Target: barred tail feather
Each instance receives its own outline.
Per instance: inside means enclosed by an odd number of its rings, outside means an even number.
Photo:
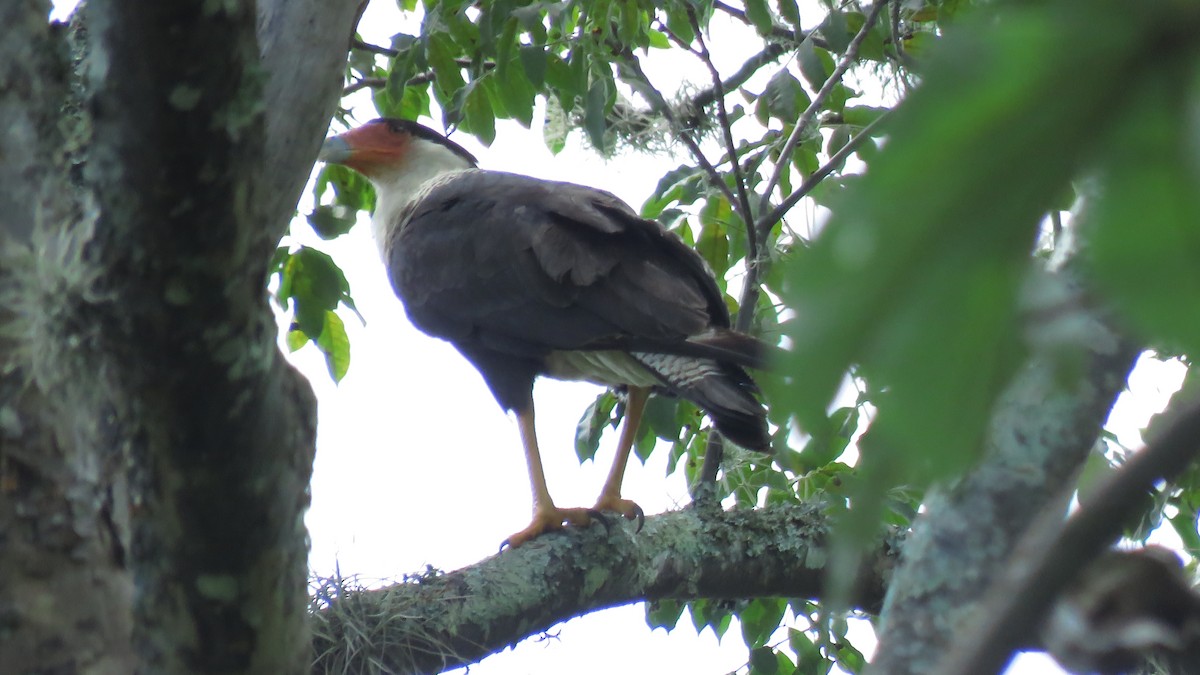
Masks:
[[[765,410],[756,396],[757,389],[750,377],[741,367],[709,358],[699,358],[669,354],[634,352],[632,356],[658,377],[668,389],[694,403],[709,415],[718,431],[732,442],[750,449],[768,451],[770,442]]]
[[[682,341],[676,339],[664,340],[642,337],[625,337],[595,345],[597,349],[617,348],[635,353],[668,354],[716,361],[759,370],[769,370],[770,363],[783,353],[781,349],[752,336],[723,327],[711,327]]]
[[[728,361],[741,366],[762,370],[768,369],[769,363],[780,351],[778,348],[752,336],[729,329],[715,327],[687,339],[687,343],[708,352],[707,355],[722,361]]]

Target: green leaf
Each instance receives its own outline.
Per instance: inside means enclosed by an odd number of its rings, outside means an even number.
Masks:
[[[916,32],[902,39],[903,48],[905,53],[913,57],[920,59],[925,57],[936,42],[937,38],[934,34],[927,32]]]
[[[747,646],[758,647],[764,646],[778,628],[787,608],[787,600],[779,598],[758,598],[748,602],[744,608],[737,614],[742,628],[743,638]]]
[[[479,29],[479,50],[482,55],[493,55],[498,63],[508,61],[512,52],[519,43],[518,35],[521,29],[521,23],[511,12],[515,8],[516,0],[494,0],[490,2],[480,4],[480,13],[476,22]]]
[[[495,124],[495,115],[482,80],[477,80],[467,87],[463,110],[464,116],[464,129],[476,136],[483,143],[490,146],[494,142],[496,133]]]
[[[325,324],[316,344],[325,356],[327,367],[332,378],[337,383],[347,374],[350,363],[350,345],[343,321],[334,311],[326,311],[325,316]]]
[[[774,26],[770,10],[767,4],[766,0],[746,0],[745,5],[746,11],[746,15],[760,36],[769,36]]]
[[[454,7],[452,3],[442,3],[437,5],[435,11],[441,26],[448,30],[449,35],[459,50],[468,54],[478,53],[479,35],[478,27],[469,20],[463,7]]]
[[[707,179],[702,170],[695,166],[685,165],[667,172],[659,181],[654,191],[642,207],[642,217],[650,219],[658,218],[667,206],[673,203],[684,205],[692,204],[704,194]]]
[[[667,22],[667,27],[670,32],[676,36],[685,44],[691,44],[695,39],[695,33],[693,29],[691,21],[686,11],[686,5],[681,2],[672,2],[666,4]]]
[[[308,247],[302,247],[287,257],[280,272],[280,287],[278,294],[281,304],[291,301],[293,314],[292,330],[287,337],[289,347],[298,349],[296,332],[314,341],[326,340],[327,352],[333,355],[334,360],[331,364],[331,373],[345,372],[337,369],[348,366],[349,356],[348,340],[343,348],[339,341],[345,341],[345,331],[340,318],[329,319],[328,315],[342,303],[353,309],[353,301],[349,294],[349,285],[341,271],[328,255]]]
[[[799,463],[799,472],[805,472],[817,469],[839,458],[848,446],[850,441],[857,429],[859,420],[857,407],[844,407],[832,412],[826,423],[818,427],[809,427],[810,438],[796,458]]]
[[[719,639],[725,632],[730,624],[732,615],[723,601],[717,600],[698,600],[691,602],[688,606],[695,629],[699,632],[706,627],[710,627]]]
[[[843,84],[839,82],[832,87],[828,96],[823,103],[822,109],[828,112],[835,113],[842,113],[847,101],[855,95],[853,91],[849,89]]]
[[[838,54],[844,54],[852,38],[852,34],[849,28],[847,14],[833,10],[827,16],[820,29],[832,51]]]
[[[1100,287],[1117,302],[1120,310],[1152,344],[1168,351],[1200,355],[1200,190],[1196,143],[1184,135],[1198,130],[1194,115],[1194,95],[1200,82],[1191,72],[1161,68],[1146,74],[1124,98],[1132,104],[1103,145],[1103,190],[1091,214],[1090,269]],[[1190,76],[1189,88],[1179,85]]]
[[[502,22],[502,27],[496,41],[495,52],[496,73],[500,79],[507,80],[509,76],[508,71],[514,62],[518,60],[517,50],[520,45],[518,36],[519,24],[515,18],[509,17]],[[494,16],[499,21],[500,13],[492,14],[497,8],[494,4],[486,10],[489,17]]]
[[[729,252],[730,244],[726,229],[720,220],[715,218],[708,218],[702,228],[696,244],[696,249],[711,267],[718,278],[718,287],[725,288],[721,281],[729,267]]]
[[[825,153],[832,156],[842,149],[851,139],[851,134],[848,125],[833,125],[830,129],[831,132],[828,138],[825,149]],[[841,164],[836,168],[840,170]]]
[[[546,81],[547,65],[549,59],[543,47],[532,45],[522,45],[517,52],[525,76],[530,84],[537,89],[541,89]]]
[[[416,119],[431,116],[430,99],[430,83],[419,86],[409,86],[405,88],[403,98],[400,104],[398,116],[405,119]]]
[[[327,205],[319,205],[307,217],[307,221],[316,233],[324,240],[332,239],[348,232],[356,221],[356,212],[348,210],[344,207]]]
[[[616,396],[610,391],[605,391],[594,400],[585,411],[577,426],[575,442],[576,453],[580,463],[593,459],[597,451],[604,427],[612,425],[612,412],[617,402]]]
[[[1185,549],[1190,556],[1194,557],[1200,553],[1200,535],[1197,528],[1197,513],[1193,510],[1179,512],[1167,520],[1184,545]]]
[[[526,128],[530,128],[532,120],[536,95],[534,89],[520,69],[511,66],[502,74],[498,69],[494,77],[485,78],[488,93],[499,101],[509,116],[515,119]]]
[[[619,5],[618,39],[622,45],[636,45],[644,30],[644,22],[641,9],[638,4],[637,0],[625,0]]]
[[[398,101],[402,100],[405,87],[416,72],[418,62],[422,54],[420,47],[419,39],[415,36],[404,34],[398,34],[392,38],[392,47],[398,54],[392,58],[386,84],[385,91],[391,100]]]
[[[652,628],[663,628],[670,632],[676,627],[684,609],[685,605],[677,600],[667,600],[650,601],[645,604],[647,625]]]
[[[814,90],[819,90],[835,67],[834,60],[827,50],[814,47],[812,40],[804,40],[796,50],[801,74]]]
[[[333,164],[326,164],[319,173],[314,185],[313,193],[314,201],[320,202],[327,188],[332,187],[334,194],[334,203],[356,211],[365,210],[369,211],[373,209],[375,196],[373,187],[365,177],[345,166]]]
[[[466,86],[461,67],[455,60],[459,48],[447,33],[434,33],[427,36],[425,42],[426,58],[435,75],[434,84],[434,91],[437,98],[442,105],[445,117],[451,120],[456,120],[462,117],[458,109],[461,90]]]
[[[776,4],[779,12],[783,19],[789,24],[795,28],[801,27],[801,22],[799,10],[796,0],[777,0]]]
[[[292,329],[287,332],[285,340],[289,351],[294,353],[309,342],[309,338],[304,331],[297,329]]]
[[[657,438],[647,425],[642,425],[638,431],[638,435],[633,446],[633,454],[644,464],[657,446]]]
[[[760,647],[751,650],[749,662],[750,668],[750,675],[776,675],[779,671],[779,666],[775,651],[768,647]]]
[[[557,55],[547,54],[545,58],[545,82],[556,91],[564,107],[569,109],[574,107],[576,98],[582,95],[582,89],[571,66]]]
[[[877,21],[864,37],[858,51],[858,58],[875,61],[883,61],[885,57],[884,50],[885,42],[888,38],[886,32],[887,21]],[[865,23],[866,16],[858,12],[853,12],[846,15],[848,34],[857,35]]]
[[[869,106],[848,106],[843,109],[843,120],[848,125],[859,127],[865,126],[873,122],[888,112],[888,108]]]
[[[861,652],[848,642],[842,641],[837,644],[834,650],[834,656],[838,666],[849,673],[854,674],[861,673],[866,663],[865,658]]]
[[[794,123],[811,101],[799,81],[785,69],[780,69],[768,82],[756,104],[755,114],[759,121],[765,124],[769,118],[775,118],[790,124]]]
[[[789,629],[789,645],[795,654],[797,654],[798,660],[801,664],[811,663],[822,659],[820,649],[807,632],[794,629]]]
[[[651,397],[646,404],[643,416],[643,427],[654,434],[658,438],[670,441],[678,440],[682,424],[678,415],[678,407],[681,399],[655,395]]]
[[[1096,448],[1088,454],[1077,482],[1077,490],[1079,502],[1085,502],[1093,498],[1097,488],[1105,484],[1106,480],[1117,470],[1101,450],[1105,444],[1100,443],[1100,448]]]
[[[593,146],[600,149],[607,147],[606,135],[607,131],[607,115],[610,105],[610,97],[609,82],[602,78],[597,78],[589,87],[585,101],[584,122],[585,129]]]
[[[319,337],[325,325],[325,312],[337,308],[343,294],[348,291],[348,283],[341,271],[327,254],[308,247],[301,247],[289,258],[287,274],[290,278],[288,293],[294,303],[293,307],[296,326],[314,340]]]

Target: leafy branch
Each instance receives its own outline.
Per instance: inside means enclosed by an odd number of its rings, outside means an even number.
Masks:
[[[887,0],[876,0],[863,25],[850,42],[843,56],[810,103],[794,124],[793,129],[780,152],[780,161],[763,190],[759,211],[766,211],[771,193],[779,184],[788,161],[797,146],[804,137],[835,87],[840,84],[845,74],[855,62],[860,48],[876,22],[881,12],[887,4]]]
[[[375,89],[381,89],[387,86],[388,81],[387,77],[365,77],[354,81],[344,87],[341,94],[344,97],[360,90],[368,88]],[[419,86],[433,82],[436,78],[436,73],[431,69],[411,77],[406,81],[405,86]],[[470,59],[464,58],[453,59],[457,65],[465,69],[474,65]],[[484,71],[495,70],[496,64],[491,61],[484,61],[481,65]],[[396,54],[395,50],[379,47],[377,48]]]
[[[753,22],[749,19],[744,11],[723,2],[718,1],[713,3],[713,7],[745,25],[754,26]],[[802,41],[797,39],[797,34],[781,26],[772,24],[768,32],[770,37],[785,42],[798,43]],[[811,40],[814,45],[826,50],[832,50],[830,44],[825,40],[810,33],[804,38]]]

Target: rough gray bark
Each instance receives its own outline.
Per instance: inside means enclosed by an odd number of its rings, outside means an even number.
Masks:
[[[360,3],[266,1],[260,3],[179,2],[144,5],[95,0],[87,7],[80,78],[72,79],[65,28],[47,26],[48,2],[7,3],[0,14],[7,33],[0,45],[0,106],[7,128],[0,136],[0,468],[0,661],[6,672],[303,672],[307,670],[305,505],[314,443],[313,402],[306,384],[281,358],[263,288],[267,259],[289,219],[337,99],[344,56]]]
[[[1093,446],[1140,350],[1109,326],[1100,310],[1082,305],[1084,299],[1065,272],[1042,280],[1044,289],[1062,285],[1046,294],[1057,301],[1042,309],[1050,325],[1032,326],[1054,337],[1031,357],[999,400],[985,442],[984,456],[978,466],[949,488],[933,491],[925,501],[925,513],[915,524],[885,601],[879,647],[870,671],[890,675],[931,673],[1004,565],[1030,522],[1074,479]]]
[[[1021,563],[1007,566],[991,586],[972,624],[958,635],[953,649],[939,664],[939,675],[1000,673],[1011,658],[1013,650],[1040,638],[1071,672],[1124,672],[1149,653],[1175,663],[1164,672],[1197,673],[1200,645],[1192,627],[1200,610],[1200,600],[1174,552],[1152,546],[1119,552],[1105,551],[1123,535],[1129,514],[1137,512],[1158,483],[1175,483],[1200,454],[1200,404],[1193,402],[1172,412],[1171,424],[1081,498],[1079,506],[1066,521],[1054,504],[1040,515],[1022,537],[1012,557]],[[1158,634],[1144,632],[1140,639],[1131,637],[1151,625],[1159,626]],[[1038,625],[1043,617],[1052,617],[1045,626]]]
[[[609,534],[600,526],[542,539],[446,575],[430,575],[378,590],[348,592],[333,580],[317,598],[325,604],[314,620],[315,673],[432,673],[472,663],[569,618],[605,608],[643,600],[715,598],[786,597],[817,597],[822,593],[830,523],[819,503],[702,514],[695,508],[648,518],[642,532],[634,534],[630,525],[613,525]],[[893,532],[864,563],[851,600],[855,606],[876,612],[896,556],[898,538]]]

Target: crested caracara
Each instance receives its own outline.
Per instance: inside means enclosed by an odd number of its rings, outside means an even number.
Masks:
[[[620,495],[622,476],[647,397],[655,387],[692,401],[707,413],[722,436],[749,449],[766,450],[769,444],[765,412],[745,367],[762,368],[765,344],[732,330],[726,303],[704,259],[655,221],[643,219],[615,196],[593,188],[476,168],[475,157],[437,132],[408,120],[378,119],[325,141],[320,160],[348,166],[370,179],[377,192],[372,228],[393,286],[413,324],[427,334],[449,341],[477,368],[501,407],[515,412],[528,465],[533,497],[533,522],[506,540],[513,547],[565,524],[585,525],[605,510],[640,519],[643,510]],[[547,490],[534,429],[533,382],[539,376],[592,382],[627,389],[627,405],[615,461],[594,508],[557,508]]]

